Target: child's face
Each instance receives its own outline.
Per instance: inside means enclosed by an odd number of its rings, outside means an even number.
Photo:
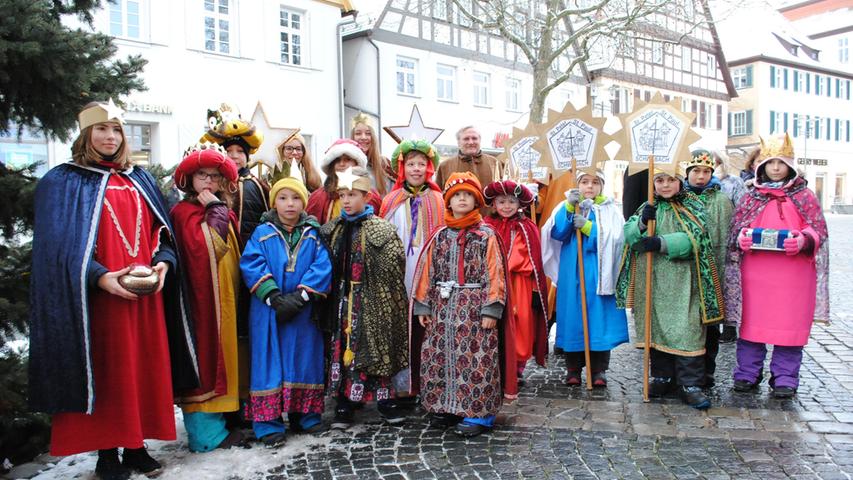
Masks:
[[[341,202],[342,209],[349,215],[356,215],[364,211],[367,203],[367,193],[360,190],[349,190],[343,189],[338,191]]]
[[[193,188],[195,192],[199,193],[205,190],[215,194],[220,190],[220,182],[223,177],[221,173],[215,168],[201,168],[193,174],[192,181]]]
[[[287,188],[282,188],[276,195],[273,203],[279,218],[284,224],[291,225],[295,224],[304,208],[303,202],[300,196],[295,192]]]
[[[339,173],[344,171],[348,168],[357,166],[357,162],[353,159],[346,155],[343,155],[337,159],[333,164],[335,172]]]
[[[463,216],[474,210],[476,208],[477,204],[476,200],[473,194],[464,190],[460,190],[453,195],[450,200],[450,208],[454,216]]]
[[[578,183],[578,188],[582,196],[586,199],[593,198],[601,194],[603,186],[600,179],[596,176],[592,175],[583,175]]]
[[[700,166],[692,167],[688,174],[688,183],[692,186],[699,187],[703,187],[709,183],[713,174],[713,170],[709,167]]]
[[[123,142],[123,132],[120,124],[113,122],[98,123],[92,126],[91,137],[92,146],[99,153],[106,156],[113,155],[119,150]]]
[[[358,143],[361,150],[366,154],[370,148],[372,141],[372,136],[371,132],[370,127],[362,123],[359,123],[354,127],[353,132],[353,140]]]
[[[236,144],[232,144],[227,147],[226,151],[228,158],[234,162],[238,168],[244,168],[247,164],[247,157],[245,152],[241,146]]]
[[[499,195],[494,202],[495,208],[500,215],[505,218],[509,218],[518,213],[520,203],[515,196],[505,195]]]
[[[654,178],[654,183],[655,193],[661,197],[667,199],[671,198],[680,191],[680,181],[675,177],[664,174],[665,175],[659,175]]]
[[[764,165],[765,173],[771,181],[781,181],[788,175],[789,171],[788,165],[780,159],[773,159],[768,161]]]
[[[405,160],[404,167],[404,174],[406,181],[410,186],[417,187],[422,185],[426,182],[427,158],[423,153],[410,156]]]

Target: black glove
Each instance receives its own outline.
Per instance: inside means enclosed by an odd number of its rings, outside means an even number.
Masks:
[[[647,203],[643,208],[641,215],[641,220],[643,224],[648,224],[649,220],[656,220],[656,207],[653,205]]]
[[[275,291],[269,295],[268,300],[269,304],[276,312],[276,320],[280,323],[286,323],[296,316],[307,303],[302,296],[302,290],[286,294],[283,294],[279,291]]]
[[[532,307],[534,311],[538,311],[542,309],[542,305],[540,296],[538,292],[533,292],[532,299]]]
[[[634,248],[640,252],[657,252],[661,251],[662,241],[661,237],[657,236],[653,236],[651,237],[643,237],[639,242],[634,245]]]

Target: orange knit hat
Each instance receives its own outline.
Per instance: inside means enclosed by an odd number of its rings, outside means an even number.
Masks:
[[[470,192],[476,199],[479,207],[485,206],[485,201],[482,192],[482,188],[477,177],[472,172],[455,172],[449,177],[444,186],[444,190],[443,197],[445,202],[445,206],[449,209],[450,200],[457,191],[464,190]]]

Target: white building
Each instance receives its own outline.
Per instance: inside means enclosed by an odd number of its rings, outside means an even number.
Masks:
[[[446,130],[436,142],[443,155],[456,153],[456,131],[463,126],[474,125],[480,129],[482,148],[503,151],[501,141],[512,133],[512,127],[523,128],[527,126],[532,82],[532,70],[517,47],[498,36],[473,29],[460,12],[448,1],[411,0],[407,1],[392,0],[384,3],[384,7],[374,15],[360,19],[356,28],[348,29],[343,41],[345,102],[347,121],[360,111],[373,117],[380,127],[407,124],[413,104],[417,104],[426,125]],[[585,88],[578,77],[577,82],[566,82],[549,95],[546,106],[560,111],[569,99],[579,108],[586,104]],[[383,153],[390,156],[397,143],[387,134],[381,134]]]
[[[729,73],[710,10],[703,8],[703,2],[688,1],[670,3],[666,8],[643,19],[634,27],[639,37],[621,45],[600,44],[595,47],[586,68],[590,86],[590,99],[594,112],[608,117],[632,111],[636,100],[648,101],[659,91],[667,101],[680,96],[682,111],[696,113],[692,127],[702,138],[690,148],[722,149],[727,141],[728,101],[737,95]],[[621,176],[628,162],[618,161],[610,164],[605,172],[614,182],[617,197],[621,196]]]
[[[344,13],[352,10],[349,0],[199,0],[191,1],[147,0],[114,0],[95,13],[94,28],[113,37],[120,58],[137,54],[148,60],[142,76],[148,89],[123,98],[127,108],[127,133],[138,161],[171,166],[179,161],[184,150],[199,139],[207,127],[207,111],[226,101],[240,107],[243,118],[252,119],[267,138],[255,158],[274,161],[274,149],[288,129],[301,128],[315,157],[343,132],[340,69],[340,26],[354,19]],[[70,159],[70,145],[25,135],[23,144],[16,144],[14,136],[0,140],[0,156],[23,161],[27,158],[47,160],[52,166]]]
[[[800,31],[807,35],[822,52],[825,57],[845,66],[846,69],[853,68],[853,60],[851,60],[851,46],[853,46],[853,0],[808,0],[801,2],[795,2],[779,9],[780,13],[791,22]]]
[[[835,52],[824,52],[780,14],[772,10],[746,10],[727,20],[720,27],[733,79],[740,96],[730,102],[729,151],[744,152],[758,145],[759,137],[787,132],[792,136],[798,166],[826,210],[834,204],[853,204],[853,192],[847,187],[847,181],[853,174],[849,159],[853,147],[851,127],[853,120],[853,101],[851,95],[852,68],[836,61]],[[760,22],[754,21],[759,15],[764,19]]]

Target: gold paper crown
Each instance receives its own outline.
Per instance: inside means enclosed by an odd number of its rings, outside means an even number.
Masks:
[[[187,148],[183,154],[183,158],[185,158],[191,154],[196,152],[200,152],[206,150],[214,150],[218,152],[225,157],[227,157],[227,153],[225,149],[220,145],[212,142],[205,141],[203,142],[199,142]]]
[[[696,167],[699,166],[703,167],[707,167],[713,170],[716,166],[716,162],[714,156],[710,151],[703,149],[692,151],[691,156],[691,160],[687,163],[686,168]]]
[[[374,129],[371,118],[363,112],[360,112],[352,118],[351,123],[351,129],[354,129],[356,125],[360,124],[364,124],[368,126],[373,129]]]
[[[760,144],[760,152],[755,163],[756,165],[770,158],[785,158],[794,159],[794,148],[790,137],[786,131],[783,135],[771,137],[766,140],[759,136]]]
[[[99,103],[83,110],[78,115],[78,122],[80,131],[94,124],[114,121],[120,124],[124,124],[123,116],[124,112],[121,108],[115,105],[111,97],[107,103]]]

